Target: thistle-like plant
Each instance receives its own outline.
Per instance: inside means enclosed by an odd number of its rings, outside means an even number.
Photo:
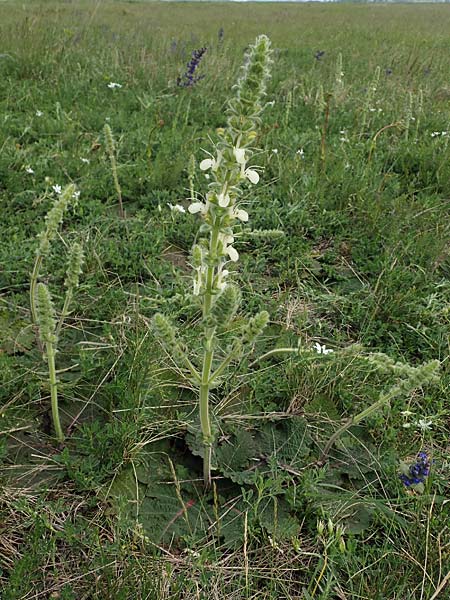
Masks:
[[[120,218],[125,219],[125,213],[123,208],[122,193],[121,187],[119,182],[116,155],[116,148],[114,139],[110,125],[105,123],[104,128],[104,132],[106,148],[110,161],[111,165],[111,169],[113,177],[114,186],[117,194],[119,209]]]
[[[269,316],[266,310],[245,319],[243,325],[235,330],[234,337],[224,353],[217,359],[218,335],[227,328],[239,309],[240,295],[238,288],[231,281],[227,266],[230,261],[236,263],[240,257],[234,245],[234,227],[240,222],[248,222],[249,215],[241,206],[241,197],[244,185],[259,183],[259,173],[247,165],[255,151],[254,145],[263,108],[267,82],[270,76],[271,55],[270,40],[262,34],[248,49],[240,76],[234,89],[235,93],[228,103],[226,128],[217,130],[218,138],[211,153],[200,164],[201,171],[210,171],[211,182],[203,202],[194,198],[189,208],[190,214],[199,214],[203,220],[200,230],[201,239],[192,249],[191,263],[193,268],[193,294],[199,298],[202,307],[203,353],[199,368],[188,358],[188,350],[178,338],[176,330],[162,314],[154,315],[153,323],[155,332],[176,363],[188,371],[192,381],[199,391],[199,412],[204,451],[204,485],[209,487],[211,480],[211,457],[214,435],[210,415],[209,394],[229,365],[234,361],[238,361],[252,346],[267,324]]]
[[[53,425],[59,442],[64,442],[64,437],[59,416],[57,379],[55,366],[58,340],[64,320],[69,314],[74,291],[78,286],[84,258],[82,246],[75,242],[69,251],[65,282],[66,291],[63,308],[58,320],[50,292],[46,284],[38,282],[43,260],[50,252],[51,244],[57,236],[59,227],[63,220],[65,212],[72,201],[77,198],[79,194],[76,190],[74,185],[69,185],[57,196],[53,205],[46,217],[46,227],[38,236],[39,243],[36,253],[36,257],[30,284],[30,299],[32,319],[38,329],[40,342],[48,367]]]

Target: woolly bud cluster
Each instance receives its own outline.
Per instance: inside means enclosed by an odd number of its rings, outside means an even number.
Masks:
[[[111,128],[109,124],[105,124],[104,129],[105,143],[107,151],[110,157],[114,156],[115,152],[115,144]]]
[[[51,295],[46,285],[40,282],[37,287],[37,314],[40,337],[44,344],[55,344],[57,340],[55,332],[56,328],[56,317]]]
[[[267,311],[261,311],[261,312],[250,318],[243,328],[242,333],[242,343],[245,345],[249,345],[253,344],[256,339],[263,331],[267,324],[269,320],[269,315]]]
[[[213,306],[211,314],[214,322],[223,326],[227,326],[233,319],[239,309],[241,301],[241,294],[239,288],[235,285],[229,283],[218,296]]]
[[[50,250],[50,244],[56,237],[59,225],[62,223],[64,215],[71,201],[77,197],[76,188],[74,184],[69,184],[56,198],[52,207],[46,217],[46,228],[38,235],[39,243],[37,250],[37,254],[40,256],[46,256]]]
[[[153,316],[152,324],[155,335],[160,341],[166,350],[173,358],[178,363],[184,363],[186,356],[186,351],[177,338],[177,330],[164,315],[158,313]]]
[[[73,289],[78,287],[79,283],[79,277],[82,272],[82,267],[84,260],[84,255],[82,246],[78,243],[74,243],[70,250],[67,269],[65,282],[65,286],[69,289]]]

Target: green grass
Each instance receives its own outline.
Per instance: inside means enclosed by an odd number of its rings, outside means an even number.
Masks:
[[[0,410],[0,595],[6,600],[39,598],[84,599],[260,599],[445,600],[450,590],[449,497],[450,156],[449,11],[446,5],[317,5],[14,1],[0,3]],[[235,277],[243,293],[245,311],[269,310],[272,322],[257,350],[214,393],[213,406],[220,439],[216,454],[215,489],[207,495],[202,491],[195,397],[151,334],[150,319],[159,310],[172,317],[194,348],[200,345],[193,327],[199,315],[190,295],[189,253],[199,226],[194,216],[171,212],[167,204],[188,204],[190,155],[199,163],[216,128],[224,126],[223,110],[247,45],[259,32],[269,34],[276,52],[268,98],[274,105],[266,110],[258,145],[264,150],[254,161],[264,169],[259,186],[247,196],[252,229],[281,229],[285,236],[270,240],[244,234],[237,246],[241,257]],[[66,246],[83,240],[86,257],[84,272],[58,346],[59,398],[63,429],[69,433],[64,448],[54,444],[45,367],[31,327],[28,290],[37,240],[53,198],[52,185],[75,182],[82,194],[71,210],[42,272],[58,307],[63,297]],[[340,421],[366,408],[394,379],[368,366],[367,354],[375,351],[414,365],[438,358],[441,362],[441,382],[418,390],[346,432],[323,466],[317,462],[326,442]],[[400,461],[412,461],[421,448],[433,455],[432,471],[422,495],[405,490],[398,477]],[[325,357],[307,354],[274,357],[255,365],[254,357],[275,347],[296,346],[309,348],[317,341],[336,351]],[[200,71],[205,77],[191,90],[175,86],[193,50],[208,46]],[[121,219],[103,129],[109,123],[116,143],[117,171],[127,219]],[[345,526],[345,550],[340,548],[334,531],[318,535],[318,519]],[[343,89],[336,88],[335,75],[339,52],[343,63]],[[195,189],[205,193],[207,181],[197,168]],[[368,103],[377,66],[381,68],[377,89]],[[422,418],[432,426],[423,432],[413,424]],[[413,119],[405,130],[411,105]]]

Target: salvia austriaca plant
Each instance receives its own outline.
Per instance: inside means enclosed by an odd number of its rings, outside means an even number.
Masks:
[[[74,185],[69,185],[57,196],[53,205],[46,217],[46,227],[38,236],[39,241],[30,286],[30,302],[33,323],[37,326],[39,333],[39,338],[44,354],[44,358],[47,362],[50,388],[52,418],[57,440],[63,443],[64,435],[59,418],[57,372],[55,367],[58,340],[63,323],[70,311],[70,306],[74,291],[78,286],[84,258],[82,246],[76,242],[70,247],[65,282],[66,291],[64,304],[58,320],[50,291],[44,283],[38,281],[43,260],[50,252],[51,244],[57,236],[58,230],[68,207],[79,195]]]
[[[236,327],[233,339],[223,354],[217,358],[218,335],[227,328],[239,309],[241,299],[239,289],[232,283],[227,266],[229,262],[236,263],[240,257],[234,245],[234,228],[237,223],[248,221],[249,215],[241,206],[241,196],[244,184],[258,184],[259,174],[255,169],[247,166],[255,150],[253,146],[264,107],[266,86],[270,76],[271,54],[270,40],[262,34],[247,51],[241,73],[234,90],[234,95],[228,102],[226,128],[217,130],[218,136],[213,152],[199,164],[201,170],[210,172],[211,182],[204,201],[194,197],[188,211],[192,214],[199,214],[203,220],[200,229],[201,240],[192,248],[191,262],[193,269],[193,293],[199,300],[202,308],[203,354],[200,358],[201,366],[188,356],[188,349],[178,337],[175,327],[161,314],[156,314],[152,320],[155,333],[176,364],[189,372],[191,380],[198,389],[200,423],[203,443],[204,483],[207,488],[211,481],[211,462],[214,433],[211,421],[209,401],[210,390],[218,384],[219,379],[231,363],[240,360],[244,353],[249,351],[257,337],[262,333],[269,319],[268,313],[264,311],[245,319],[242,326]]]

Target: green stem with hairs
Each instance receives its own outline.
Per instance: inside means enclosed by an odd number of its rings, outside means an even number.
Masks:
[[[51,406],[53,423],[58,442],[62,443],[65,438],[60,421],[58,404],[57,381],[55,363],[55,350],[54,345],[50,342],[46,342],[46,350],[48,365],[51,396]]]
[[[211,483],[211,466],[212,434],[209,407],[210,376],[214,354],[213,341],[215,331],[215,327],[207,327],[205,330],[205,350],[203,358],[201,381],[199,393],[199,406],[200,422],[204,446],[204,462],[203,466],[204,482],[206,488],[210,487]],[[206,320],[209,316],[211,311],[213,294],[212,290],[215,270],[215,260],[221,223],[220,219],[216,219],[211,232],[209,248],[209,254],[210,262],[207,269],[205,291],[203,303],[203,319]]]
[[[37,324],[38,320],[37,316],[36,301],[36,290],[37,282],[39,277],[40,269],[42,263],[43,257],[41,254],[38,254],[35,260],[30,282],[30,304],[32,319],[33,324]]]
[[[388,403],[397,395],[398,391],[397,387],[394,387],[386,393],[381,396],[378,400],[356,415],[346,420],[342,426],[330,437],[322,452],[320,459],[320,463],[324,461],[335,442],[338,440],[341,435],[351,427],[358,424],[373,413],[383,406]]]

